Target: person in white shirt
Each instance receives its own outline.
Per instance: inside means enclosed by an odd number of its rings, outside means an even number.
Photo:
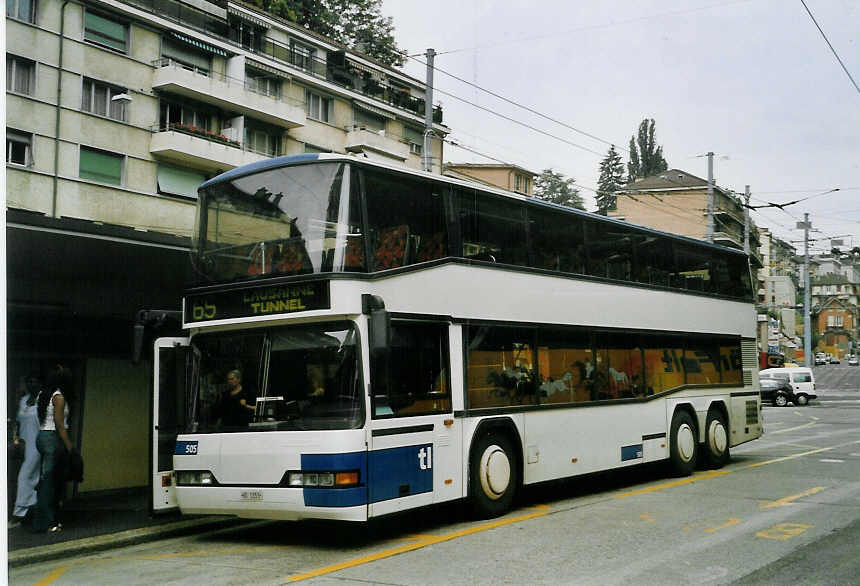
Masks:
[[[58,493],[63,488],[64,479],[56,473],[63,471],[63,463],[67,455],[73,448],[68,431],[68,418],[72,397],[69,371],[63,365],[56,365],[45,388],[40,394],[37,400],[37,412],[39,417],[40,429],[36,442],[37,447],[42,459],[40,479],[37,491],[37,501],[33,519],[33,529],[37,532],[57,532],[62,528],[57,519],[56,505]]]

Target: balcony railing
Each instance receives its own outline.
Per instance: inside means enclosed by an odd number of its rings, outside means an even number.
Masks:
[[[155,125],[151,130],[155,132],[174,131],[180,133],[202,138],[214,142],[237,148],[241,148],[242,144],[238,141],[232,140],[222,134],[218,133],[194,126],[177,123]]]

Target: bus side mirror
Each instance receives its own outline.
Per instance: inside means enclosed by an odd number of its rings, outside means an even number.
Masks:
[[[133,328],[133,344],[132,363],[135,365],[139,364],[141,359],[146,330],[145,324],[136,323]]]
[[[385,310],[384,303],[380,297],[364,293],[362,297],[362,309],[364,313],[369,315],[368,326],[368,342],[370,354],[371,388],[373,396],[388,396],[389,362],[391,339],[391,323],[390,314]]]

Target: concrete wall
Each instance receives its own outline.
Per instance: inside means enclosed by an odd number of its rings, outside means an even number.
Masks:
[[[104,490],[135,486],[145,486],[148,482],[149,442],[149,412],[151,402],[148,371],[151,367],[146,362],[134,367],[128,360],[89,359],[86,368],[86,386],[84,394],[81,446],[81,454],[86,465],[84,482],[79,485],[79,492]]]

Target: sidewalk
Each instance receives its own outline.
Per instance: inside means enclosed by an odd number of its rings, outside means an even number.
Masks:
[[[77,497],[66,503],[60,515],[63,528],[61,532],[36,534],[27,525],[8,529],[9,566],[14,567],[83,553],[103,550],[198,531],[209,530],[237,523],[242,521],[232,517],[210,516],[183,516],[175,512],[150,516],[146,491],[134,491],[121,494]]]

